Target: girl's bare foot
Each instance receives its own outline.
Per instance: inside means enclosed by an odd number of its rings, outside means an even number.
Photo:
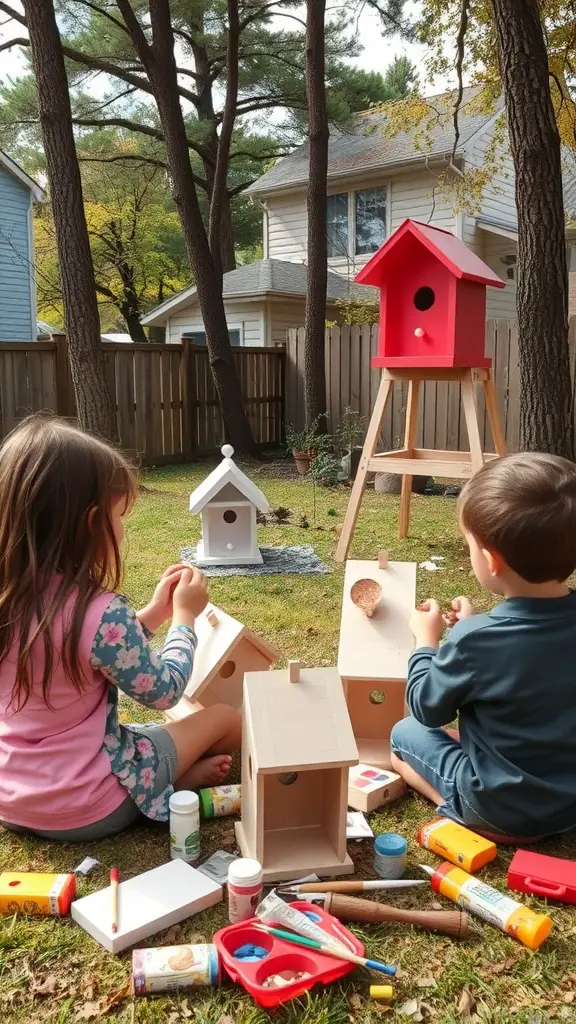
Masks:
[[[193,790],[204,787],[215,786],[223,783],[229,773],[232,759],[229,755],[220,754],[202,758],[193,764],[176,783],[176,788]]]

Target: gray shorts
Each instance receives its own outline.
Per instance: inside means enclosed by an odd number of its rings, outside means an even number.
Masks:
[[[109,837],[146,818],[128,794],[123,802],[111,813],[99,821],[75,829],[59,830],[38,830],[0,821],[0,825],[13,832],[60,842],[89,842]],[[171,735],[161,724],[139,724],[132,729],[143,734],[154,744],[158,757],[158,764],[152,796],[160,796],[168,785],[174,784],[177,760],[177,751]]]

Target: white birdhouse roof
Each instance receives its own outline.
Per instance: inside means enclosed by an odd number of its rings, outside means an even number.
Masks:
[[[230,445],[224,445],[221,450],[224,457],[221,463],[216,468],[190,495],[189,511],[194,514],[201,512],[203,508],[217,497],[224,487],[231,484],[246,499],[260,511],[264,513],[270,511],[270,505],[264,494],[234,462],[232,458],[234,451]],[[234,505],[233,498],[229,504]]]
[[[252,758],[257,769],[265,774],[275,774],[287,771],[349,766],[358,763],[358,753],[339,675],[335,668],[312,669],[301,668],[298,682],[289,682],[288,669],[246,673],[244,680],[244,705]]]

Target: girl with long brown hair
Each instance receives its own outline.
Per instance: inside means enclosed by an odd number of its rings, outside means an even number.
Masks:
[[[61,840],[92,840],[113,834],[144,815],[165,822],[172,790],[221,783],[230,768],[230,753],[240,745],[240,716],[231,708],[221,704],[169,725],[122,725],[118,717],[118,689],[149,709],[164,710],[178,703],[191,673],[196,643],[194,623],[209,599],[203,574],[182,564],[166,569],[147,607],[135,613],[121,594],[123,519],[136,499],[137,481],[127,461],[113,448],[55,417],[33,416],[21,423],[6,439],[0,450],[0,824],[13,830]],[[173,621],[160,655],[149,646],[150,635],[169,618]]]

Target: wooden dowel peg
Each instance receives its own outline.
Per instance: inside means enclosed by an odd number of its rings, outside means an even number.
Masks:
[[[324,903],[324,909],[340,920],[351,922],[379,923],[394,922],[414,925],[429,931],[438,932],[459,939],[467,938],[469,917],[461,911],[420,911],[408,910],[336,893],[327,893]]]
[[[300,674],[301,664],[299,661],[288,661],[288,668],[289,682],[294,683],[299,682],[300,678]]]
[[[217,626],[219,622],[217,615],[213,609],[209,609],[206,614],[207,619],[209,624],[213,627]]]
[[[388,554],[387,550],[381,549],[378,554],[378,561],[379,569],[384,570],[388,568]]]

